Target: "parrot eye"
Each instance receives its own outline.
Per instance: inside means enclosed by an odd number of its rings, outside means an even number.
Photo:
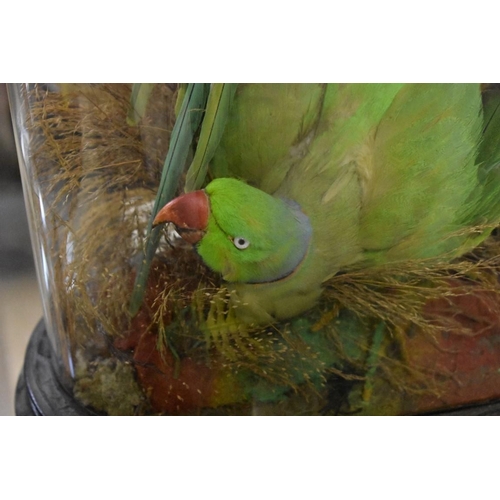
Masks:
[[[240,250],[248,248],[248,247],[250,244],[249,240],[246,239],[242,237],[236,237],[234,238],[233,239],[233,244],[234,244],[236,248],[240,249]]]

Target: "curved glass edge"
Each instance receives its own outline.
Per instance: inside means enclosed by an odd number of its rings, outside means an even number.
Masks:
[[[30,151],[29,134],[27,130],[27,121],[30,115],[30,110],[27,93],[30,84],[22,83],[8,83],[7,87],[9,103],[12,117],[14,133],[26,209],[38,283],[41,297],[44,318],[49,340],[55,352],[59,354],[56,358],[58,362],[62,363],[64,370],[70,377],[74,377],[74,369],[69,349],[64,333],[61,317],[56,310],[57,304],[52,298],[55,285],[52,266],[50,260],[48,242],[40,228],[45,226],[46,213],[44,203],[37,190],[36,185],[37,181],[33,169]]]

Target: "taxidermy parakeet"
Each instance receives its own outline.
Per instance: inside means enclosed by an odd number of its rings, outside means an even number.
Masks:
[[[486,99],[480,84],[249,84],[236,87],[205,166],[187,174],[194,189],[168,203],[155,215],[154,224],[173,223],[181,237],[193,246],[207,266],[222,276],[231,291],[237,317],[245,323],[265,324],[295,316],[312,307],[320,297],[324,283],[340,271],[408,260],[455,258],[477,246],[500,220],[500,145],[497,140],[500,123],[497,96]]]

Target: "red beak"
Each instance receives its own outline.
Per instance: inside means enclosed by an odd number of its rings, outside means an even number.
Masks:
[[[182,195],[174,199],[165,205],[157,214],[153,222],[153,227],[165,223],[173,223],[182,238],[189,243],[194,244],[198,242],[203,236],[208,223],[209,207],[209,202],[208,197],[204,191],[200,190]]]

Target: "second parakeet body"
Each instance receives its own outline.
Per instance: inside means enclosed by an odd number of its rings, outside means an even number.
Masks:
[[[155,224],[173,222],[185,240],[195,245],[198,253],[208,267],[221,274],[231,288],[239,319],[247,323],[267,323],[292,317],[313,306],[320,297],[324,283],[337,273],[350,269],[402,261],[435,258],[452,259],[470,250],[480,243],[500,220],[500,147],[497,134],[500,122],[496,108],[500,102],[495,93],[487,96],[479,84],[299,84],[259,85],[239,85],[228,115],[224,132],[210,165],[211,182],[170,202],[156,215]]]

